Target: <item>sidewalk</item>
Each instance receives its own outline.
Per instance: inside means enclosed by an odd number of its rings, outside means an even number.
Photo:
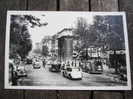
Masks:
[[[103,83],[111,83],[115,85],[116,84],[123,85],[127,85],[127,82],[126,81],[122,81],[120,80],[118,75],[106,73],[98,74],[91,74],[83,72],[83,78],[86,77],[90,79],[91,79],[92,82]]]

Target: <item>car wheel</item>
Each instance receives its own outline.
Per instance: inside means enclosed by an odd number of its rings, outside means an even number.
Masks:
[[[28,75],[25,75],[25,77],[28,77]]]
[[[69,78],[72,79],[72,77],[69,73]]]
[[[79,80],[82,80],[82,78],[79,78]]]

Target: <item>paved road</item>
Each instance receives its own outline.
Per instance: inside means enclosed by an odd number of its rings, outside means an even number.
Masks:
[[[44,68],[43,69],[43,65],[40,69],[33,69],[32,65],[26,65],[25,67],[28,74],[28,77],[24,77],[20,79],[19,80],[19,85],[24,86],[50,86],[48,85],[53,86],[111,86],[126,85],[116,81],[114,81],[114,79],[111,79],[113,78],[104,74],[93,74],[83,73],[83,77],[82,80],[71,80],[62,76],[61,73],[57,73],[51,72],[47,69],[49,68],[48,65]]]

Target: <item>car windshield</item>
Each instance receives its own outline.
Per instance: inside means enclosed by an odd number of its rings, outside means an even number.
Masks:
[[[67,71],[72,71],[72,68],[67,68]]]
[[[80,69],[78,68],[73,68],[72,71],[75,72],[80,71]]]
[[[80,71],[80,68],[67,68],[67,71],[71,71],[76,72]]]

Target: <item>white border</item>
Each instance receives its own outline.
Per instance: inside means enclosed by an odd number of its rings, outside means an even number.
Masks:
[[[5,84],[4,82],[5,89],[34,89],[51,90],[131,90],[131,76],[130,65],[129,48],[128,38],[127,29],[126,16],[125,12],[86,12],[88,11],[84,12],[76,11],[77,12],[67,11],[57,11],[59,12],[55,11],[7,11],[7,15],[6,30],[6,39],[5,43],[6,41],[5,50]],[[127,86],[87,86],[89,87],[85,86],[66,86],[68,87],[62,86],[10,86],[8,82],[8,76],[9,72],[8,74],[9,67],[8,69],[9,57],[9,46],[10,30],[10,15],[14,14],[17,15],[32,14],[34,13],[38,14],[43,13],[62,13],[60,14],[66,13],[64,14],[69,13],[69,14],[72,13],[86,13],[96,15],[122,15],[123,17],[123,25],[125,41],[126,56],[127,72],[128,81],[127,82]]]

